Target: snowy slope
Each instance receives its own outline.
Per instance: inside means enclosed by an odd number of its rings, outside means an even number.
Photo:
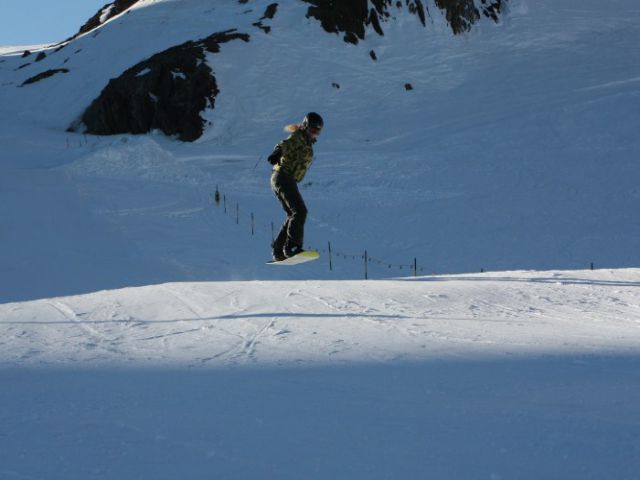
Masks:
[[[639,155],[638,68],[639,13],[634,1],[618,0],[606,10],[599,1],[564,2],[513,0],[502,23],[480,22],[470,33],[455,37],[435,8],[426,29],[404,11],[386,25],[383,38],[372,31],[355,47],[323,31],[317,21],[305,18],[306,5],[299,1],[280,5],[268,35],[255,26],[267,3],[188,1],[139,2],[130,10],[41,61],[15,71],[29,59],[3,55],[0,65],[0,132],[3,149],[0,207],[7,227],[1,250],[13,253],[2,259],[3,278],[12,279],[0,295],[7,301],[180,280],[308,278],[363,278],[363,250],[373,258],[369,274],[375,278],[405,275],[416,257],[422,274],[530,268],[534,269],[637,266]],[[230,42],[208,58],[221,90],[215,109],[204,114],[213,123],[198,142],[186,145],[160,136],[88,137],[63,132],[112,77],[152,54],[179,43],[232,27],[251,34],[250,43]],[[272,221],[277,229],[283,216],[268,187],[269,165],[262,159],[284,135],[281,127],[316,109],[325,116],[328,125],[316,149],[317,159],[302,190],[310,210],[307,232],[308,245],[326,250],[329,241],[337,255],[333,273],[323,262],[304,270],[275,271],[261,265],[268,257]],[[65,67],[71,71],[23,88],[16,87],[40,70]],[[209,202],[217,184],[228,197],[231,213],[225,218]],[[250,213],[256,221],[255,236],[250,236]],[[241,211],[238,229],[233,217],[237,205]]]
[[[0,305],[0,425],[0,477],[5,478],[87,479],[158,478],[327,478],[576,479],[637,479],[640,417],[639,359],[640,333],[639,270],[587,272],[514,272],[382,281],[228,282],[170,284]]]
[[[640,468],[639,298],[638,202],[640,11],[634,1],[513,0],[501,23],[481,22],[469,33],[456,38],[435,9],[426,28],[404,14],[385,25],[384,38],[371,32],[357,45],[348,45],[306,17],[303,2],[281,3],[269,35],[253,25],[269,1],[145,0],[59,51],[38,62],[7,46],[0,53],[0,478],[90,479],[187,478],[371,479],[394,478],[496,479],[637,479]],[[251,33],[251,41],[226,44],[208,59],[221,89],[203,138],[186,145],[161,135],[97,137],[64,132],[112,77],[160,50],[230,28]],[[310,210],[306,243],[323,251],[320,261],[289,269],[267,267],[272,222],[277,229],[283,214],[268,188],[269,169],[264,157],[284,134],[281,128],[310,110],[320,111],[328,124],[316,148],[317,158],[302,189]],[[61,68],[70,70],[32,85],[18,87],[37,72]],[[370,258],[365,282],[363,252]],[[213,201],[217,185],[223,201]]]
[[[286,364],[334,364],[516,356],[612,354],[637,355],[640,344],[640,273],[633,269],[589,272],[513,272],[379,281],[223,282],[168,284],[1,305],[0,364],[21,366],[42,365],[125,366],[132,365],[201,367]]]

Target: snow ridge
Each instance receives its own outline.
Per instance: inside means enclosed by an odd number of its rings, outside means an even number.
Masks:
[[[254,282],[165,284],[0,306],[1,365],[82,365],[86,367],[140,365],[158,366],[225,367],[244,365],[339,365],[347,363],[415,362],[433,359],[496,358],[508,356],[637,354],[640,343],[640,311],[637,300],[640,271],[634,270],[559,272],[511,272],[443,277],[422,277],[411,280],[332,282]]]

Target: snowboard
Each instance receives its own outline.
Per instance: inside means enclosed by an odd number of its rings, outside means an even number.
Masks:
[[[269,265],[294,265],[311,261],[316,260],[320,257],[319,252],[312,250],[304,251],[298,254],[280,261],[272,261],[266,263]]]

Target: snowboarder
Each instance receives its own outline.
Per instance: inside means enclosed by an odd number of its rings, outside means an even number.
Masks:
[[[313,160],[313,146],[321,132],[323,125],[323,118],[315,112],[310,112],[304,118],[302,123],[289,125],[284,129],[291,135],[277,144],[268,159],[273,166],[271,181],[272,190],[281,203],[287,217],[272,245],[274,261],[281,261],[303,252],[304,226],[307,214],[307,209],[297,185],[305,176]]]

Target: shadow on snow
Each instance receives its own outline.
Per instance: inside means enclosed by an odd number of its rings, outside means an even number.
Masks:
[[[0,369],[0,478],[46,478],[50,480],[148,478],[157,480],[227,478],[327,479],[438,478],[457,479],[636,478],[640,467],[640,384],[638,376],[640,357],[574,355],[563,357],[502,358],[482,360],[436,361],[399,365],[328,366],[307,368],[279,367],[220,369]]]

